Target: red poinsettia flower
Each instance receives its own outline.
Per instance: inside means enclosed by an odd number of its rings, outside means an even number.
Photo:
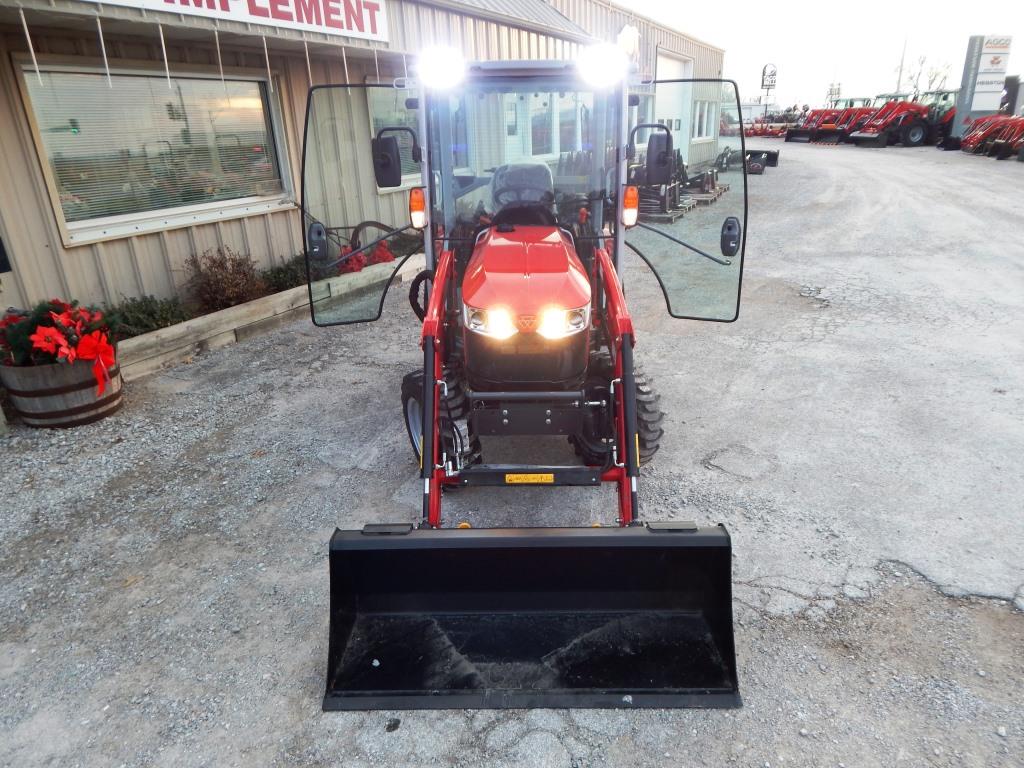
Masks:
[[[58,359],[73,362],[75,358],[75,349],[70,347],[67,339],[58,329],[45,326],[38,326],[35,333],[29,336],[34,348],[47,353],[55,355]]]
[[[75,326],[75,321],[70,310],[66,310],[58,314],[58,313],[51,311],[49,314],[55,323],[66,328],[71,328]]]
[[[106,383],[110,381],[109,368],[113,366],[115,361],[114,348],[109,344],[107,335],[99,331],[94,331],[81,337],[77,347],[78,359],[83,360],[94,360],[92,371],[97,383],[97,397],[103,394]]]
[[[354,249],[350,246],[343,246],[340,251],[341,260],[338,266],[338,275],[349,273],[360,272],[367,264],[367,257],[364,251],[354,255],[350,255]]]
[[[368,266],[381,263],[390,262],[395,261],[395,256],[389,247],[386,241],[381,241],[373,250],[367,261]]]

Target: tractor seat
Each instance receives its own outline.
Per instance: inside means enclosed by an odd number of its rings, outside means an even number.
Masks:
[[[510,204],[532,203],[553,204],[554,196],[553,177],[549,167],[542,163],[517,163],[502,165],[495,169],[491,181],[491,194],[501,199],[494,199],[494,205],[498,209]]]
[[[502,165],[496,168],[491,180],[490,190],[495,211],[492,224],[531,225],[555,225],[553,177],[550,168],[542,163],[518,163]]]

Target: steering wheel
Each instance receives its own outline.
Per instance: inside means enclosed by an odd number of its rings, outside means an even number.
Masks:
[[[496,189],[492,194],[493,201],[498,206],[502,206],[514,203],[537,203],[544,204],[553,202],[553,198],[550,187],[542,186],[518,185],[520,186],[507,186]],[[529,199],[524,197],[525,192],[534,192],[539,193],[540,199]],[[511,199],[504,199],[512,195],[516,196]]]

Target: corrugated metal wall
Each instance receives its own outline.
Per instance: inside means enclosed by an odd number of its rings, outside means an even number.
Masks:
[[[225,246],[249,254],[264,267],[279,262],[301,250],[300,230],[294,210],[258,215],[67,248],[63,245],[28,122],[24,112],[11,53],[26,50],[23,36],[9,29],[0,38],[0,133],[6,184],[0,185],[0,209],[15,272],[4,279],[2,299],[4,305],[24,305],[58,293],[89,303],[116,303],[124,296],[147,294],[166,296],[176,293],[187,279],[183,263],[189,254]],[[304,61],[272,56],[272,65],[278,76],[289,162],[293,181],[298,179],[297,152],[305,100],[306,74]],[[82,57],[84,61],[100,55],[96,38],[37,33],[33,38],[38,54]],[[159,40],[107,38],[107,53],[112,61],[161,62]],[[168,57],[173,62],[216,66],[215,51],[197,45],[181,46],[168,39]],[[256,75],[266,70],[261,55],[224,49],[224,66],[251,69]]]
[[[190,254],[225,246],[250,255],[263,266],[281,262],[301,250],[301,231],[297,209],[227,220],[69,248],[63,246],[22,101],[11,54],[28,52],[21,30],[13,26],[0,27],[0,150],[0,217],[14,272],[4,276],[0,304],[22,306],[58,294],[88,303],[117,303],[122,297],[146,294],[167,296],[180,292],[187,279],[184,262]],[[401,55],[388,57],[386,50],[409,53],[441,41],[462,47],[469,59],[567,58],[573,56],[579,44],[424,4],[389,0],[391,41],[380,53],[382,76],[403,74]],[[697,76],[716,77],[721,67],[721,51],[642,20],[596,0],[550,0],[553,6],[599,38],[613,39],[625,22],[638,25],[643,35],[642,54],[653,62],[656,45],[695,59]],[[268,37],[275,80],[275,96],[280,100],[289,173],[297,196],[308,77],[302,54],[275,52],[273,39]],[[96,35],[34,26],[33,38],[38,54],[80,57],[83,63],[98,63],[100,52]],[[136,36],[107,36],[107,53],[113,65],[123,61],[161,63],[162,57],[153,24],[145,24]],[[377,194],[368,160],[365,156],[358,173],[365,216],[387,222],[405,219],[405,194]],[[172,73],[175,63],[217,68],[214,46],[175,39],[175,28],[164,27]],[[265,64],[258,37],[252,37],[253,48],[222,44],[223,66],[265,73]],[[311,50],[313,82],[324,83],[345,81],[339,48]],[[355,43],[349,47],[349,72],[353,83],[374,72],[373,60],[358,59]],[[67,17],[54,16],[54,26]]]
[[[640,67],[642,72],[648,75],[654,75],[657,50],[694,59],[694,78],[721,78],[724,53],[721,49],[687,36],[680,32],[657,24],[651,20],[637,15],[603,0],[548,0],[549,4],[597,38],[613,42],[623,27],[627,25],[634,25],[640,31]]]

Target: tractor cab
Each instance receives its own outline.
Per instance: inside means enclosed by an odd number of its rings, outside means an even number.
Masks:
[[[332,616],[326,708],[494,706],[735,706],[738,702],[729,602],[730,543],[723,527],[643,521],[639,502],[640,468],[658,451],[665,424],[660,397],[634,357],[636,335],[624,288],[647,281],[671,317],[731,323],[738,316],[746,222],[745,156],[742,134],[721,135],[721,125],[742,124],[735,84],[717,80],[644,81],[631,74],[620,50],[609,46],[586,50],[577,61],[461,62],[453,51],[421,55],[414,81],[312,87],[309,93],[304,150],[302,212],[313,322],[322,327],[378,320],[390,290],[405,279],[423,358],[399,383],[402,412],[423,494],[415,525],[405,520],[336,534],[331,545]],[[613,486],[616,508],[601,527],[458,530],[441,514],[445,493],[492,493],[493,488],[600,486]],[[535,447],[543,444],[563,458],[537,464]],[[532,448],[508,461],[509,450],[524,436]],[[410,637],[422,637],[427,646],[408,646]]]
[[[915,101],[928,108],[927,115],[929,123],[934,125],[948,122],[954,115],[959,90],[936,90],[922,93]]]

